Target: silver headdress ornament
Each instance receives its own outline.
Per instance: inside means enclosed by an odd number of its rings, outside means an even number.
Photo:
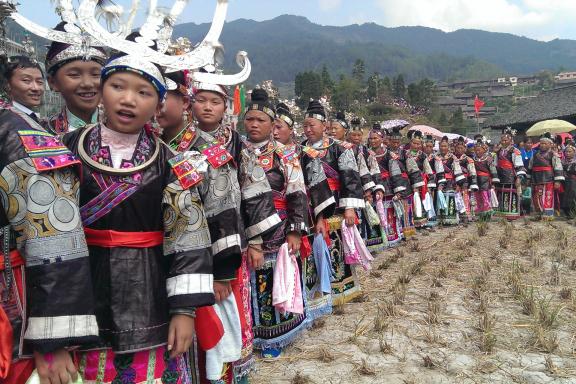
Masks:
[[[332,111],[332,107],[328,96],[325,95],[320,97],[319,102],[324,108],[325,110],[326,116],[328,116],[330,115]]]
[[[215,66],[215,57],[221,47],[219,40],[225,21],[228,4],[228,0],[217,0],[216,9],[210,30],[202,41],[190,52],[174,56],[167,55],[165,52],[169,45],[168,35],[171,34],[172,27],[169,23],[165,23],[167,16],[171,19],[180,14],[188,0],[177,0],[171,10],[169,15],[159,12],[155,6],[151,6],[148,18],[140,30],[141,39],[134,42],[119,38],[102,27],[94,17],[97,0],[83,0],[79,7],[77,12],[81,27],[88,33],[111,48],[159,65],[166,68],[167,72],[198,69],[208,66]],[[213,73],[194,72],[194,81],[225,85],[233,85],[243,82],[249,77],[251,66],[246,52],[240,51],[235,60],[242,69],[237,75],[221,75]],[[161,51],[154,50],[150,44],[153,40],[160,39],[158,46]],[[151,5],[155,5],[156,0],[150,0]],[[162,22],[165,26],[160,29]]]
[[[272,80],[266,80],[259,84],[255,88],[260,88],[266,91],[269,96],[269,98],[274,100],[278,99],[279,94],[278,90],[274,85]]]
[[[28,57],[33,61],[35,62],[35,49],[32,41],[29,35],[26,35],[22,42],[23,47],[27,57]]]
[[[8,52],[7,48],[6,29],[6,20],[15,10],[16,4],[9,0],[7,1],[0,1],[0,56],[7,56]]]
[[[202,41],[188,52],[177,55],[166,54],[170,44],[170,39],[176,19],[183,11],[189,0],[175,0],[169,11],[158,9],[157,0],[149,0],[148,18],[139,30],[141,36],[135,41],[126,40],[126,36],[132,31],[132,24],[140,2],[134,0],[126,23],[118,21],[120,28],[115,32],[109,31],[100,24],[97,10],[98,0],[82,0],[75,11],[72,0],[58,0],[55,5],[58,12],[67,25],[64,32],[50,29],[32,22],[14,11],[11,15],[12,19],[30,32],[50,40],[78,46],[104,46],[137,58],[140,63],[144,61],[162,66],[168,72],[187,70],[191,71],[211,66],[215,68],[217,59],[221,56],[222,46],[219,40],[225,21],[229,0],[217,0],[216,9],[210,30]],[[251,65],[246,52],[241,51],[237,54],[236,62],[243,69],[235,75],[225,75],[214,73],[193,72],[193,79],[198,82],[226,85],[234,85],[244,82],[250,75]],[[119,21],[123,12],[121,7],[115,6],[112,12]],[[0,7],[7,3],[11,0],[0,0]],[[158,51],[153,48],[153,39],[157,43]],[[112,20],[111,15],[106,15],[105,20]]]

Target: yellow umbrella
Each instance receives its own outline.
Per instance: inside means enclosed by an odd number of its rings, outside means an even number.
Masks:
[[[576,126],[566,121],[562,120],[553,119],[544,121],[534,124],[531,128],[526,131],[526,136],[539,136],[547,132],[554,134],[561,133],[567,133],[576,130]]]

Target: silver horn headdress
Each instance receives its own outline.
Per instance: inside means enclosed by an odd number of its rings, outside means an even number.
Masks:
[[[157,0],[149,0],[149,9],[147,19],[139,30],[140,36],[134,41],[126,40],[126,36],[132,31],[132,24],[137,10],[140,4],[140,0],[134,0],[126,22],[121,22],[122,7],[117,6],[105,8],[105,13],[97,9],[99,0],[82,0],[77,9],[74,8],[73,0],[57,0],[54,8],[66,24],[65,31],[56,31],[39,25],[14,12],[11,16],[14,21],[29,31],[50,40],[78,46],[98,46],[109,47],[115,50],[161,66],[168,72],[184,70],[192,71],[206,67],[217,67],[217,59],[221,56],[222,46],[219,40],[225,21],[229,0],[217,0],[214,17],[209,31],[202,41],[188,52],[176,55],[167,54],[175,21],[185,8],[189,0],[174,0],[173,6],[167,11],[157,7]],[[250,75],[251,65],[246,52],[241,51],[237,54],[236,62],[242,69],[238,74],[226,75],[215,73],[193,72],[194,81],[224,85],[233,85],[244,82]],[[109,28],[113,23],[114,19],[118,20],[118,30],[114,32],[108,30],[100,24],[99,16],[105,18]],[[10,0],[0,0],[0,6],[8,4]]]

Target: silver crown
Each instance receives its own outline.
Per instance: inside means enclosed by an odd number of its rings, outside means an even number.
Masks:
[[[72,0],[57,0],[54,5],[55,10],[66,23],[64,31],[56,31],[33,22],[16,12],[15,5],[9,0],[0,0],[0,12],[10,13],[10,17],[17,23],[32,33],[50,40],[78,46],[97,46],[108,47],[148,62],[160,65],[168,72],[183,70],[194,70],[206,67],[217,67],[217,60],[221,57],[222,46],[219,40],[226,17],[228,0],[217,0],[215,14],[209,31],[202,41],[189,51],[175,55],[167,54],[175,22],[185,8],[189,0],[175,0],[170,10],[164,10],[157,6],[157,0],[149,0],[149,8],[146,20],[139,30],[140,36],[134,41],[129,41],[125,38],[132,30],[133,22],[140,5],[140,0],[133,0],[127,20],[122,20],[123,9],[120,5],[97,10],[98,0],[82,0],[76,10]],[[216,73],[193,72],[194,81],[225,85],[233,85],[246,81],[250,74],[251,65],[246,52],[241,51],[237,54],[236,62],[242,69],[239,73],[232,75],[224,75]],[[102,18],[106,19],[109,29],[118,24],[118,30],[111,31],[101,25],[98,19]],[[155,40],[158,50],[152,49]]]

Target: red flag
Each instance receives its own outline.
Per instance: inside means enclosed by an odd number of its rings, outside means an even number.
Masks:
[[[240,115],[241,111],[241,103],[240,90],[239,86],[236,86],[234,91],[233,104],[233,114],[237,116]]]
[[[478,97],[478,95],[475,96],[474,105],[475,113],[478,115],[481,109],[485,104],[485,102],[480,100]]]

